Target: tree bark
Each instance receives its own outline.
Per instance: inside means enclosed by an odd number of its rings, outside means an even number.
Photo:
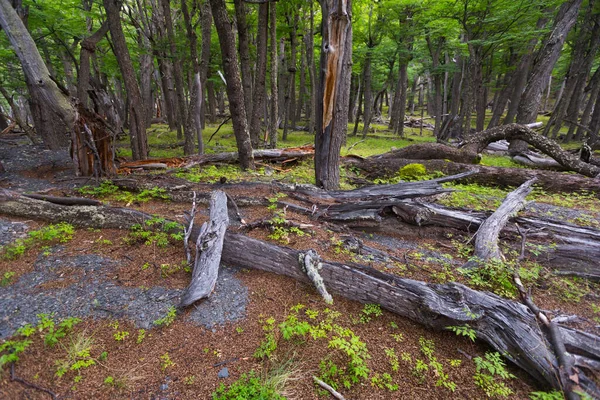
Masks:
[[[252,115],[253,103],[253,96],[252,77],[250,56],[248,27],[247,20],[247,9],[243,0],[234,0],[234,4],[238,37],[238,44],[240,59],[241,81],[243,89],[246,114],[248,117]],[[248,125],[250,122],[248,119]]]
[[[269,137],[269,144],[272,149],[277,148],[278,130],[279,122],[278,124],[279,113],[278,108],[279,104],[278,93],[278,61],[277,48],[278,44],[276,26],[276,20],[277,2],[270,2],[269,5],[270,19],[269,23],[270,47],[270,58],[271,62],[270,77],[271,105],[270,103]]]
[[[244,93],[240,77],[237,57],[235,45],[235,39],[225,5],[224,0],[210,0],[211,8],[221,47],[223,66],[227,82],[226,86],[233,126],[235,136],[240,160],[240,165],[243,170],[255,168],[252,153],[252,148],[248,126],[245,106],[244,103]]]
[[[81,43],[80,59],[78,76],[77,95],[80,103],[85,107],[89,107],[88,102],[88,92],[90,85],[90,59],[95,50],[97,44],[108,32],[109,28],[107,22],[104,22],[100,28],[92,35],[84,39]]]
[[[0,0],[0,26],[7,36],[12,47],[20,61],[26,80],[30,96],[35,108],[33,112],[48,119],[47,123],[57,118],[65,125],[59,128],[53,123],[49,125],[52,129],[47,128],[41,118],[37,118],[35,126],[44,141],[45,145],[51,149],[65,148],[68,142],[68,132],[73,132],[76,117],[75,111],[68,98],[57,86],[50,74],[30,34],[17,13],[10,4],[8,0]]]
[[[259,5],[257,41],[257,58],[254,88],[254,104],[252,109],[250,125],[250,135],[253,148],[258,147],[261,130],[261,116],[263,112],[263,104],[265,100],[266,90],[267,59],[269,3],[264,3]]]
[[[133,160],[146,159],[148,155],[148,149],[143,102],[133,66],[122,29],[120,18],[120,11],[121,3],[114,0],[103,0],[103,2],[113,43],[113,47],[127,92],[128,98],[130,118],[130,140],[132,151]]]
[[[339,187],[339,159],[341,144],[347,128],[349,92],[351,73],[352,38],[351,15],[351,0],[327,0],[322,2],[322,13],[323,17],[322,28],[323,41],[320,60],[321,72],[317,111],[317,125],[315,141],[315,174],[317,186],[330,190]]]
[[[545,40],[536,57],[536,62],[532,69],[524,91],[521,96],[517,113],[516,122],[520,124],[525,124],[535,122],[541,101],[542,94],[549,76],[555,64],[558,59],[567,35],[576,21],[578,13],[582,0],[570,0],[562,4],[555,18],[554,25],[549,37]],[[509,152],[514,153],[523,152],[527,146],[524,141],[516,140],[510,143]]]

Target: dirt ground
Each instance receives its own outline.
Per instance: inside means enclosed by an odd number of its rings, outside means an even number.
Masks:
[[[270,358],[259,359],[253,355],[269,334],[270,317],[276,327],[291,316],[315,326],[334,312],[336,325],[349,329],[367,346],[368,378],[340,392],[350,399],[486,399],[484,391],[475,384],[475,357],[484,357],[492,348],[479,341],[473,342],[450,331],[433,332],[386,311],[368,315],[365,306],[334,293],[334,305],[327,305],[313,288],[285,277],[223,265],[212,297],[178,313],[172,323],[157,324],[177,302],[191,275],[182,263],[185,257],[182,244],[171,238],[166,246],[132,240],[129,231],[76,229],[72,239],[61,243],[54,241],[29,247],[22,256],[12,260],[0,259],[0,274],[14,273],[0,289],[0,339],[7,340],[26,324],[37,325],[41,314],[52,314],[56,322],[73,316],[82,320],[52,347],[43,343],[47,330],[34,332],[29,338],[33,343],[20,355],[12,373],[27,384],[12,379],[9,366],[0,371],[0,399],[45,399],[51,397],[39,388],[50,390],[62,399],[209,399],[221,384],[230,385],[244,374],[254,370],[264,380],[277,374],[285,376],[285,397],[292,399],[332,398],[315,385],[311,376],[321,376],[320,365],[328,360],[348,362],[330,342],[332,336],[314,339],[309,336],[284,339],[280,329],[275,329],[276,348]],[[454,242],[463,238],[459,232],[448,232],[445,238],[433,231],[421,230],[405,235],[384,235],[354,232],[334,232],[305,216],[286,211],[287,220],[312,225],[310,235],[291,235],[276,242],[298,249],[315,249],[324,259],[342,262],[355,261],[411,279],[440,282],[450,279],[469,284],[456,270],[466,259]],[[0,178],[0,188],[78,196],[73,189],[89,182],[70,179],[67,156],[25,146],[0,150],[6,172]],[[577,302],[563,298],[549,285],[537,285],[532,291],[537,304],[554,315],[578,315],[585,318],[577,323],[598,333],[596,304],[600,304],[596,285],[577,285],[584,292]],[[48,224],[4,216],[0,218],[0,245],[7,245]],[[140,210],[181,221],[190,204],[154,200],[129,205]],[[528,375],[512,365],[507,366],[514,378],[501,381],[513,392],[507,398],[528,399],[531,392],[546,389],[537,386]],[[380,258],[353,253],[344,243],[356,239],[388,256]],[[240,209],[246,222],[255,222],[273,215],[264,205]],[[275,241],[264,227],[244,233],[259,239]],[[241,195],[263,197],[269,194],[250,188]],[[377,382],[388,373],[392,389]],[[77,361],[93,360],[91,365],[73,368]],[[430,365],[419,373],[417,359]],[[454,392],[440,383],[444,380],[455,384]],[[58,378],[57,371],[66,364],[69,368]],[[432,359],[441,364],[439,369],[433,368]],[[390,353],[398,356],[395,368]],[[90,354],[76,352],[86,348]],[[433,349],[428,357],[426,348]]]

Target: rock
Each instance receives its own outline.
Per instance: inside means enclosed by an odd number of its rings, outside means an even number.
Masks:
[[[229,376],[228,368],[227,367],[223,367],[218,373],[218,377],[221,378],[228,378]]]

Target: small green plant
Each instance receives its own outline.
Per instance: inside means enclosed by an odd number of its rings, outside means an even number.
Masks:
[[[402,180],[409,181],[414,181],[418,180],[427,179],[427,172],[426,167],[422,164],[415,163],[411,163],[404,166],[397,172],[397,176]]]
[[[15,259],[23,255],[26,250],[42,243],[54,242],[65,243],[71,240],[75,231],[73,226],[67,223],[61,222],[61,223],[49,225],[38,230],[30,231],[25,239],[19,239],[13,243],[3,247],[2,249],[3,257],[9,259]]]
[[[386,389],[390,391],[397,391],[399,387],[398,384],[392,383],[392,376],[388,373],[384,373],[380,376],[377,372],[371,379],[371,385],[380,389]]]
[[[15,272],[11,271],[9,271],[4,273],[0,282],[0,286],[4,287],[10,285],[13,277],[15,276]]]
[[[529,398],[532,400],[564,400],[564,396],[561,392],[554,390],[556,391],[548,392],[544,392],[538,391],[530,393]]]
[[[104,380],[103,384],[110,386],[114,386],[115,382],[113,377],[111,376],[107,376]]]
[[[264,322],[263,329],[265,332],[265,337],[261,342],[254,354],[254,357],[258,359],[270,358],[273,353],[277,347],[277,342],[275,336],[275,319],[272,317],[268,317]]]
[[[80,322],[80,319],[73,317],[66,318],[58,324],[57,328],[53,319],[52,320],[53,315],[43,314],[36,314],[39,320],[37,328],[40,332],[47,331],[44,335],[44,341],[45,345],[51,347],[55,345],[64,337],[72,330],[73,326]]]
[[[385,348],[384,351],[387,357],[390,364],[391,368],[392,371],[397,372],[399,369],[399,359],[393,348]]]
[[[19,354],[25,351],[33,341],[29,340],[8,340],[0,344],[0,373],[4,366],[12,363],[16,363],[19,359]]]
[[[108,357],[108,352],[105,351],[101,353],[98,359],[100,360],[98,361],[105,361]]]
[[[235,329],[238,334],[242,334],[244,331],[244,329],[243,328],[238,326],[238,327],[235,328]]]
[[[394,333],[396,334],[392,334],[391,333],[392,339],[393,337],[396,342],[400,343],[404,341],[404,337],[402,333]]]
[[[154,245],[158,247],[167,247],[172,239],[174,241],[179,241],[183,240],[183,229],[181,225],[176,222],[171,221],[167,221],[163,218],[156,216],[147,220],[142,224],[136,224],[131,227],[128,236],[124,240],[126,243],[131,244],[137,242],[141,242],[147,245]]]
[[[154,321],[153,322],[154,325],[159,326],[169,326],[174,322],[176,318],[177,312],[176,308],[174,306],[170,306],[165,316]]]
[[[188,385],[192,385],[193,384],[195,380],[195,376],[193,375],[188,376],[184,377],[184,384]]]
[[[398,329],[399,327],[396,322],[392,321],[391,320],[389,324],[390,328],[394,329]]]
[[[61,344],[61,345],[67,354],[66,358],[55,362],[57,367],[55,375],[58,377],[63,377],[68,371],[73,371],[80,375],[82,370],[97,363],[91,356],[91,351],[94,341],[92,337],[88,336],[84,333],[80,333],[70,340],[68,347]]]
[[[475,362],[477,372],[473,377],[476,385],[484,391],[487,397],[507,397],[513,393],[503,380],[514,378],[514,375],[510,373],[506,370],[506,365],[499,353],[495,352],[487,352],[484,357],[476,357],[472,360]]]
[[[253,370],[250,373],[242,375],[238,380],[234,382],[228,387],[221,383],[219,387],[212,395],[212,400],[231,400],[254,399],[285,400],[285,398],[277,392],[277,389],[270,380],[261,380]]]
[[[113,336],[116,341],[123,341],[129,336],[129,332],[127,331],[121,331],[114,333]]]
[[[166,353],[160,356],[161,362],[161,369],[164,371],[168,368],[176,365],[175,364],[173,361],[172,361],[168,352],[166,352]]]
[[[360,322],[364,324],[370,322],[373,316],[376,317],[382,316],[383,314],[381,307],[379,304],[365,304],[362,310],[362,314],[360,318]]]
[[[457,334],[455,335],[468,337],[470,339],[474,342],[476,339],[476,331],[467,324],[465,324],[461,326],[449,326],[445,328]]]
[[[365,343],[351,330],[337,325],[334,328],[334,334],[328,345],[330,349],[335,350],[347,361],[346,365],[340,366],[336,365],[330,358],[326,364],[323,380],[336,388],[338,382],[342,384],[345,388],[350,389],[354,384],[358,383],[363,379],[367,379],[370,371],[367,365],[366,360],[371,358]],[[333,370],[336,373],[332,374]]]
[[[137,344],[141,344],[145,338],[146,337],[146,333],[145,329],[139,329],[136,341]]]

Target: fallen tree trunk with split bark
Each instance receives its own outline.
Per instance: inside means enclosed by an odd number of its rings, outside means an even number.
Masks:
[[[439,330],[452,326],[467,324],[476,331],[477,336],[527,372],[540,383],[561,389],[557,361],[546,334],[540,330],[534,316],[524,305],[489,293],[477,291],[457,283],[441,284],[430,284],[383,273],[367,266],[321,261],[319,274],[327,288],[335,294],[364,303],[377,303],[389,311],[408,318],[429,328]],[[78,226],[101,228],[126,228],[151,217],[150,215],[125,209],[102,206],[65,206],[25,197],[3,189],[0,193],[0,214],[42,219],[53,222],[66,221]],[[304,252],[272,244],[227,231],[222,253],[222,261],[227,264],[245,268],[259,269],[287,276],[306,283],[311,283],[298,260],[306,258]],[[600,396],[600,390],[590,377],[599,372],[592,366],[600,364],[600,337],[558,325],[567,350],[574,357],[579,388],[594,398]],[[200,233],[198,229],[191,236],[193,240]]]

